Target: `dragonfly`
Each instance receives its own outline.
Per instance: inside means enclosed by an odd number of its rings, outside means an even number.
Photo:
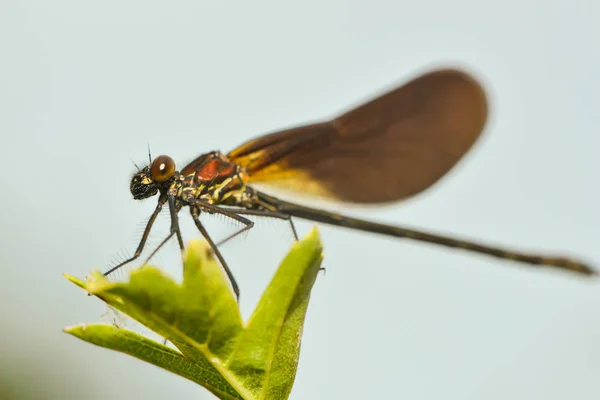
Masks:
[[[258,190],[255,184],[265,184],[302,194],[350,204],[364,205],[387,204],[400,201],[424,192],[452,170],[478,139],[485,128],[488,114],[488,100],[483,86],[471,73],[457,69],[448,68],[431,70],[414,77],[402,85],[331,119],[277,131],[250,140],[227,153],[212,151],[201,155],[178,171],[174,160],[166,154],[154,158],[149,154],[149,164],[135,172],[129,185],[133,199],[142,200],[158,195],[157,205],[148,222],[134,255],[105,272],[105,276],[140,257],[153,224],[166,203],[170,216],[170,232],[149,256],[148,260],[175,235],[182,252],[184,247],[178,220],[179,211],[186,206],[198,230],[207,241],[226,273],[238,301],[241,290],[218,247],[254,226],[253,217],[274,217],[288,222],[297,241],[298,237],[292,217],[351,229],[460,249],[535,266],[551,267],[587,276],[597,273],[592,267],[576,259],[515,251],[478,242],[355,218],[286,201]],[[221,214],[241,223],[241,228],[216,244],[199,218],[202,213]]]

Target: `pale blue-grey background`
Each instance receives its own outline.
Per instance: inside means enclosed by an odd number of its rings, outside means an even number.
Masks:
[[[91,346],[60,332],[65,325],[106,320],[104,306],[64,280],[63,271],[82,277],[95,267],[103,269],[120,248],[133,252],[140,227],[156,202],[135,203],[127,192],[132,160],[145,162],[148,142],[155,153],[171,154],[181,165],[205,150],[228,150],[255,135],[329,116],[436,65],[463,65],[476,73],[490,91],[492,115],[483,139],[453,172],[426,194],[392,208],[346,210],[354,215],[530,249],[581,255],[600,266],[600,214],[598,210],[600,54],[598,48],[600,5],[594,1],[363,1],[306,1],[293,4],[276,1],[19,1],[3,0],[0,6],[0,115],[1,154],[0,353],[3,366],[3,386],[10,382],[19,389],[53,387],[52,391],[31,398],[116,399],[212,398],[203,388],[129,357]],[[600,399],[600,284],[559,273],[527,270],[511,263],[420,244],[322,226],[327,272],[315,282],[292,399],[533,399]],[[286,224],[263,219],[252,233],[225,246],[224,252],[241,285],[243,314],[247,316],[292,241]],[[219,235],[237,226],[215,217],[209,221]],[[177,247],[171,245],[157,261],[166,264]],[[199,236],[186,221],[185,240]],[[297,222],[303,236],[313,224]]]

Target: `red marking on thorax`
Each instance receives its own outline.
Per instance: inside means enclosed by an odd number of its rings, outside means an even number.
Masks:
[[[203,165],[196,173],[196,179],[199,181],[219,181],[223,179],[231,176],[236,173],[236,164],[226,161],[220,158],[214,158]]]

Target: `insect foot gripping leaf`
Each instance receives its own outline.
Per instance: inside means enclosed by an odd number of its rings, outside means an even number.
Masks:
[[[94,272],[92,279],[87,282],[65,275],[72,282],[101,299],[109,305],[141,323],[173,343],[178,350],[173,349],[130,330],[107,324],[79,325],[63,329],[68,333],[90,343],[127,354],[172,372],[199,384],[221,399],[286,399],[290,394],[297,370],[303,326],[311,290],[322,262],[322,246],[317,229],[294,245],[279,267],[248,322],[244,324],[237,304],[225,275],[204,241],[191,241],[184,257],[184,279],[180,285],[157,269],[149,266],[133,271],[128,283],[110,282],[100,272]]]

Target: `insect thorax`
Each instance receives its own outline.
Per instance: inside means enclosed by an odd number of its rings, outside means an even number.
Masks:
[[[178,191],[181,199],[186,203],[191,198],[198,199],[216,205],[238,205],[246,199],[246,186],[247,176],[245,172],[238,164],[230,162],[225,156],[219,153],[215,153],[191,171],[187,170],[188,174],[180,176],[181,187]]]

